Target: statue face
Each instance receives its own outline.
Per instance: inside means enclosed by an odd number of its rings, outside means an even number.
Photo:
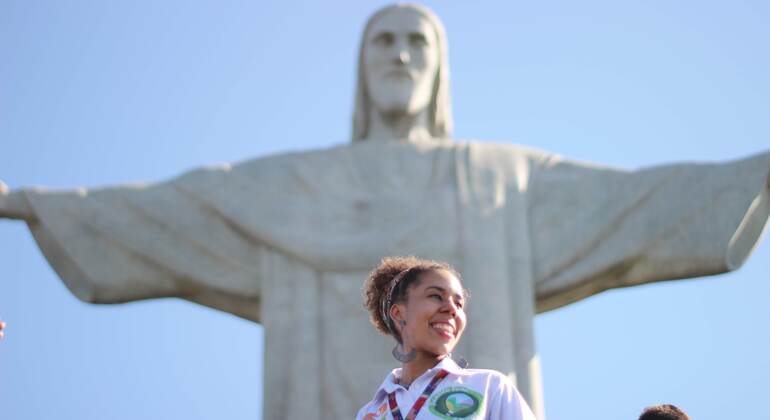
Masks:
[[[385,114],[401,113],[416,114],[425,109],[431,100],[434,80],[437,73],[439,53],[435,31],[429,22],[417,12],[408,8],[397,8],[386,13],[372,24],[365,40],[363,63],[366,87],[372,107]]]

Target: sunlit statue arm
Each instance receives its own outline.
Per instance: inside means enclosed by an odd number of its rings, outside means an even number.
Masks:
[[[227,171],[211,169],[192,172],[170,181],[149,185],[136,185],[105,188],[52,191],[41,189],[4,190],[0,196],[0,216],[26,221],[43,254],[73,294],[83,301],[94,303],[116,303],[162,297],[178,297],[232,313],[250,320],[260,321],[260,246],[243,239],[242,233],[234,230],[232,221],[220,205],[231,207],[233,203],[222,203],[211,197],[204,197],[207,191],[219,188],[218,180]]]
[[[718,274],[739,268],[759,241],[770,212],[770,151],[726,163],[685,163],[659,166],[633,171],[627,171],[576,162],[548,155],[534,169],[530,189],[530,214],[534,269],[539,312],[562,306],[608,289],[653,282]]]

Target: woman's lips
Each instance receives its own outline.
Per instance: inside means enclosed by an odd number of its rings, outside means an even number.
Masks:
[[[453,326],[449,323],[443,322],[435,322],[430,324],[433,330],[437,332],[439,335],[448,339],[453,339],[455,336],[455,330]]]

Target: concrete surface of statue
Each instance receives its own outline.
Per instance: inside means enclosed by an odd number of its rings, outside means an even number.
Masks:
[[[392,341],[375,333],[362,306],[361,285],[382,256],[410,254],[448,261],[459,269],[474,297],[468,308],[469,327],[458,351],[476,367],[507,371],[539,417],[543,418],[540,372],[533,334],[533,316],[611,288],[719,273],[740,267],[760,238],[770,211],[770,151],[730,163],[666,165],[632,172],[568,160],[554,154],[519,146],[452,140],[446,42],[441,23],[432,13],[416,5],[389,6],[371,17],[361,43],[352,143],[326,149],[258,158],[235,165],[195,170],[170,181],[150,185],[59,191],[25,189],[0,191],[0,217],[25,219],[47,259],[74,294],[86,302],[107,303],[176,296],[263,323],[266,335],[264,419],[351,418],[395,363],[390,354]]]

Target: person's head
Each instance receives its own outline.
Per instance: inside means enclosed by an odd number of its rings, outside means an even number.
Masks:
[[[451,136],[452,122],[449,93],[447,44],[443,25],[433,12],[422,6],[411,4],[394,4],[379,10],[367,22],[360,45],[358,63],[355,105],[353,120],[353,142],[367,139],[372,113],[417,115],[426,112],[429,132],[434,138],[447,138]]]
[[[449,354],[458,342],[465,328],[466,322],[465,306],[468,292],[463,288],[459,274],[452,267],[445,263],[409,257],[391,257],[383,259],[379,266],[370,274],[365,284],[365,307],[369,310],[372,323],[382,333],[393,336],[403,346],[431,356],[443,356]]]
[[[660,405],[656,405],[645,408],[638,420],[690,420],[690,417],[683,411],[674,405],[668,404],[662,404]]]

